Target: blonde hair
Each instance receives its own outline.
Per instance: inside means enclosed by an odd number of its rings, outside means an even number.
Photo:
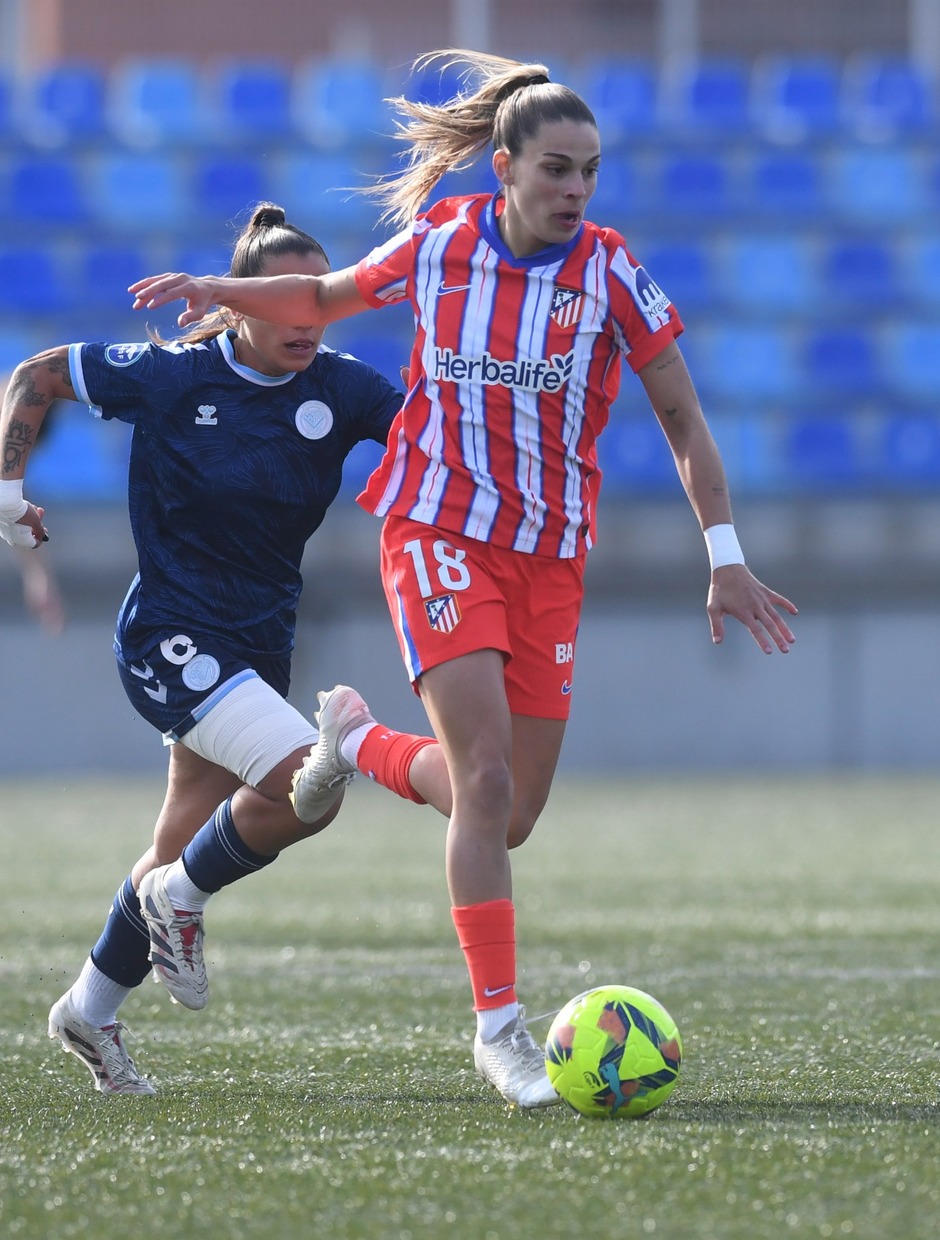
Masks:
[[[482,80],[473,92],[469,87],[441,105],[415,101],[399,96],[388,100],[403,119],[397,120],[395,137],[409,146],[405,170],[378,178],[365,192],[383,206],[382,220],[403,226],[411,221],[445,173],[467,169],[490,143],[515,156],[543,123],[570,120],[597,125],[593,115],[584,100],[568,87],[550,82],[548,67],[539,63],[524,63],[495,55],[460,49],[447,49],[424,54],[413,63],[412,72],[421,72],[438,63],[442,71],[465,65],[461,78],[466,83],[475,77]]]
[[[321,258],[329,268],[329,259],[322,245],[314,238],[294,225],[287,223],[284,208],[269,202],[261,202],[255,207],[249,220],[236,239],[233,250],[229,273],[232,277],[241,278],[263,275],[268,260],[286,255],[306,256],[312,254]],[[212,312],[182,335],[173,339],[178,343],[199,343],[213,337],[225,328],[235,326],[230,314],[224,307]],[[149,329],[148,334],[153,343],[162,344],[168,341],[155,330]]]

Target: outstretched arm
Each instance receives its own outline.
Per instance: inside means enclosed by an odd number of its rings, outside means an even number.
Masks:
[[[56,399],[76,400],[68,366],[68,346],[60,346],[36,355],[17,366],[9,382],[0,411],[0,538],[14,546],[34,547],[49,539],[42,520],[44,511],[23,499],[23,481],[28,460],[49,407]]]
[[[713,567],[707,605],[713,642],[720,643],[724,636],[724,616],[729,615],[744,623],[764,653],[772,653],[774,646],[785,654],[796,639],[778,608],[796,616],[797,608],[788,599],[763,585],[747,569],[733,533],[731,505],[721,456],[706,423],[680,349],[674,342],[638,373],[672,450],[678,472],[706,538]]]
[[[175,300],[185,300],[188,308],[178,316],[179,327],[185,327],[204,318],[213,306],[220,305],[247,316],[282,325],[319,327],[370,308],[359,292],[354,279],[354,267],[321,275],[289,275],[265,277],[197,277],[184,273],[167,273],[147,277],[130,286],[128,291],[134,295],[133,309],[155,309]]]

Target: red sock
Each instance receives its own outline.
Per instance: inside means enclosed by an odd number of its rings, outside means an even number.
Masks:
[[[360,747],[357,763],[360,770],[370,778],[402,797],[419,804],[427,803],[412,787],[409,777],[410,768],[417,754],[426,746],[439,743],[431,737],[397,732],[378,724],[368,731]]]
[[[475,1010],[479,1011],[503,1006],[517,1002],[515,987],[516,951],[513,902],[507,898],[466,906],[454,907],[451,911],[459,942],[464,954],[470,976]]]

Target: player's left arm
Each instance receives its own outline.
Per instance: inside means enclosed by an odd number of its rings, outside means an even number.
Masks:
[[[730,497],[720,452],[708,427],[681,351],[674,340],[638,373],[673,454],[679,476],[703,531],[733,525]],[[724,615],[731,615],[746,626],[764,653],[771,653],[774,647],[786,654],[795,638],[778,607],[794,616],[798,612],[794,604],[756,579],[740,557],[740,562],[717,563],[712,572],[707,606],[713,641],[718,644],[724,637]]]

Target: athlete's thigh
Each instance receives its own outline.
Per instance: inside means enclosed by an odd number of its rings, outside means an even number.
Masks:
[[[440,741],[455,790],[464,776],[482,763],[501,761],[509,768],[512,754],[512,723],[505,694],[502,653],[493,649],[482,649],[437,665],[422,674],[418,683],[421,699],[435,734]]]

